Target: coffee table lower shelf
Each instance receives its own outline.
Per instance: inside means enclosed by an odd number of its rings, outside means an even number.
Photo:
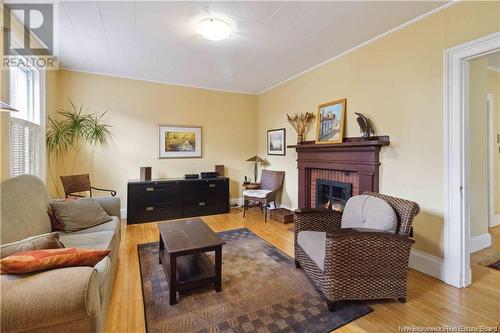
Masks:
[[[221,289],[221,285],[220,278],[217,274],[216,266],[213,264],[205,253],[197,253],[186,255],[178,256],[170,254],[163,248],[160,252],[160,262],[162,265],[169,285],[170,293],[170,304],[173,305],[177,303],[176,292],[180,292],[199,288],[214,283],[215,289],[218,293]],[[173,268],[175,269],[176,274],[175,279],[171,279],[174,273]],[[176,262],[172,265],[172,261]]]

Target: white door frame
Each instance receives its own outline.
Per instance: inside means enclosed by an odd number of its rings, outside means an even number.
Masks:
[[[444,59],[444,273],[443,280],[447,283],[460,288],[465,287],[471,283],[470,257],[470,206],[469,165],[470,161],[469,154],[469,105],[468,92],[469,88],[468,67],[468,60],[500,50],[500,34],[499,32],[445,50]]]
[[[487,93],[487,113],[488,151],[488,157],[487,155],[488,163],[488,225],[491,227],[493,223],[494,213],[494,169],[495,147],[494,115],[494,93]]]

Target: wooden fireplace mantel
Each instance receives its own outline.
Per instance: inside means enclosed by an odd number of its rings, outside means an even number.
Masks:
[[[299,197],[298,199],[300,208],[311,208],[310,200],[311,196],[310,190],[311,182],[311,169],[333,170],[347,172],[356,172],[359,178],[359,192],[371,191],[378,192],[379,188],[379,168],[380,164],[379,155],[381,148],[390,144],[389,136],[378,136],[373,137],[369,140],[364,140],[360,137],[344,138],[344,142],[336,144],[317,144],[313,141],[306,141],[301,144],[288,146],[288,148],[294,148],[297,152],[297,163],[299,171]]]

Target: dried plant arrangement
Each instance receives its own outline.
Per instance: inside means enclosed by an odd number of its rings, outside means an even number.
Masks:
[[[307,128],[311,125],[315,118],[315,114],[307,112],[305,114],[303,113],[299,114],[295,114],[291,116],[287,114],[287,117],[289,122],[297,132],[297,143],[299,144],[303,141]]]

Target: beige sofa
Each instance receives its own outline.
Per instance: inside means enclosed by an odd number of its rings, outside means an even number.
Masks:
[[[3,332],[102,332],[113,285],[117,262],[120,239],[120,200],[115,197],[100,197],[95,199],[99,201],[108,214],[113,217],[112,221],[80,231],[69,233],[60,232],[60,241],[67,247],[78,247],[98,249],[110,249],[111,253],[94,267],[77,267],[57,269],[25,275],[1,275],[1,328]],[[4,244],[41,234],[51,232],[51,224],[46,210],[50,201],[48,193],[42,181],[36,177],[29,175],[24,175],[1,182],[1,228],[0,241]]]

